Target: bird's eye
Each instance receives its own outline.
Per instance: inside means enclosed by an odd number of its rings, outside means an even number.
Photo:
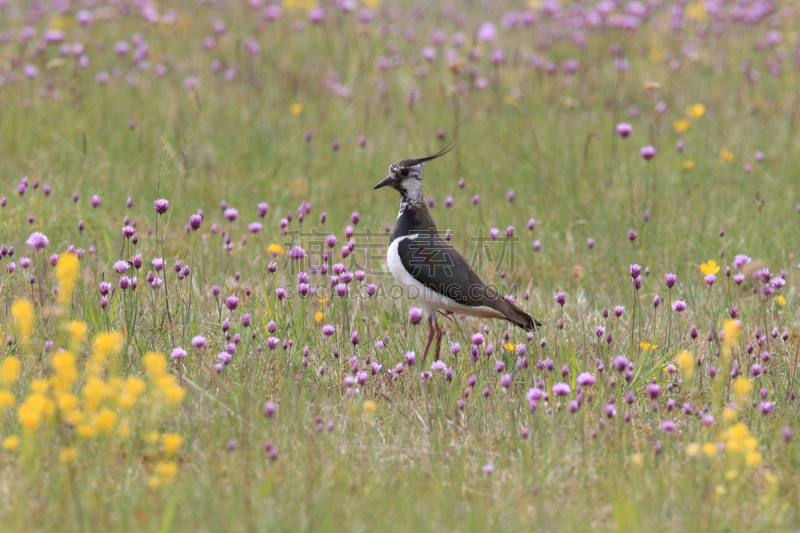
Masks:
[[[409,170],[405,168],[400,171],[402,172],[400,172],[403,177],[407,177],[409,173]]]

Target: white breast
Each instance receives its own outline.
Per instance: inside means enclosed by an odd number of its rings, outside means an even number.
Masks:
[[[416,239],[418,234],[396,238],[390,245],[387,252],[387,261],[390,271],[395,279],[405,290],[410,298],[414,299],[425,312],[427,317],[435,317],[437,310],[443,309],[458,314],[462,314],[487,318],[504,318],[499,312],[486,306],[472,307],[457,302],[427,287],[412,277],[410,273],[405,269],[398,252],[398,245],[402,239]]]

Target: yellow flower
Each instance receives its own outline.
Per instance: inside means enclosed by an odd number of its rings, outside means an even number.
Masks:
[[[15,405],[16,401],[15,395],[11,392],[6,390],[0,390],[0,409],[3,409],[5,407],[12,407]]]
[[[704,21],[707,17],[707,12],[705,4],[703,1],[699,1],[685,6],[684,13],[687,19],[694,21]]]
[[[167,373],[167,363],[163,354],[154,352],[148,352],[143,356],[142,360],[147,376],[152,380]]]
[[[66,393],[66,394],[63,393],[58,395],[56,402],[58,408],[61,413],[70,413],[74,411],[78,406],[79,402],[78,398],[71,394]]]
[[[146,388],[144,381],[134,376],[127,376],[124,387],[124,392],[125,392],[135,397],[139,397],[145,392]]]
[[[687,350],[683,350],[676,355],[676,360],[681,369],[684,376],[687,380],[692,378],[693,374],[695,360]]]
[[[381,0],[364,0],[364,4],[368,6],[373,8],[378,6],[381,2]]]
[[[756,466],[762,463],[762,457],[759,451],[753,451],[748,453],[746,457],[746,466]]]
[[[640,342],[640,347],[644,350],[646,351],[651,349],[652,348],[654,350],[658,348],[658,345],[652,345],[648,343],[642,342]]]
[[[515,345],[511,343],[508,343],[504,345],[504,347],[505,349],[510,352],[514,352],[515,350]]]
[[[720,154],[721,158],[730,163],[734,161],[735,159],[735,155],[730,151],[725,149],[721,149]]]
[[[317,311],[315,314],[315,320],[317,323],[321,322],[322,318],[323,318],[323,314],[321,311]]]
[[[75,356],[68,352],[57,352],[52,358],[51,362],[56,372],[54,382],[57,386],[58,391],[63,392],[67,391],[77,382],[79,375],[75,365]]]
[[[97,428],[87,423],[80,423],[76,428],[76,432],[80,437],[87,438],[93,438],[97,436],[98,432]]]
[[[644,457],[642,453],[636,453],[631,456],[631,459],[632,463],[639,467],[641,467],[642,466],[644,461]]]
[[[43,418],[51,416],[55,412],[55,407],[52,401],[42,394],[38,393],[31,393],[17,409],[17,417],[21,426],[27,431],[35,431],[40,425]]]
[[[701,448],[700,444],[696,443],[690,443],[686,448],[686,453],[691,457],[695,457],[700,454]]]
[[[168,433],[163,435],[162,440],[162,445],[166,454],[171,455],[180,448],[183,442],[183,439],[180,435],[172,433]]]
[[[688,130],[690,124],[689,120],[685,119],[681,119],[677,121],[676,121],[673,126],[675,131],[678,133],[682,133]]]
[[[70,303],[79,269],[79,260],[76,254],[72,253],[65,253],[60,256],[55,269],[55,273],[58,283],[59,290],[58,295],[59,304],[65,306]]]
[[[371,416],[376,410],[377,406],[375,402],[371,400],[367,400],[364,404],[364,411],[367,416]]]
[[[718,452],[718,446],[714,443],[710,442],[702,445],[702,451],[707,457],[712,458],[716,456]]]
[[[2,441],[2,447],[9,450],[12,450],[18,447],[20,443],[19,437],[15,436],[9,436]]]
[[[0,363],[0,384],[1,384],[7,387],[13,384],[19,377],[21,366],[21,362],[15,357],[10,356],[3,359],[2,363]]]
[[[95,421],[95,425],[100,429],[106,432],[111,432],[114,428],[116,424],[117,418],[117,414],[113,411],[107,408],[103,408],[96,416]]]
[[[49,389],[50,384],[48,380],[42,379],[35,379],[31,381],[30,387],[31,385],[31,390],[38,394],[42,394],[46,393]]]
[[[285,250],[281,245],[277,244],[272,244],[267,247],[267,252],[274,255],[281,255],[285,253]]]
[[[178,471],[178,467],[176,463],[171,461],[159,463],[156,467],[156,471],[158,476],[161,481],[166,483],[170,483],[174,480],[176,476]]]
[[[169,405],[174,407],[179,404],[182,400],[185,394],[185,390],[181,387],[177,385],[174,385],[169,387],[164,390],[164,395]]]
[[[68,326],[68,331],[71,337],[72,350],[78,353],[88,331],[88,327],[85,323],[78,321],[71,321]]]
[[[81,423],[85,420],[85,414],[81,411],[76,409],[71,412],[65,416],[65,420],[73,426],[75,426]]]
[[[92,356],[87,366],[88,373],[96,375],[102,372],[105,363],[109,356],[114,355],[120,352],[123,345],[124,339],[121,333],[115,331],[113,332],[103,332],[95,336],[93,344]]]
[[[685,159],[684,161],[683,159],[682,165],[683,169],[687,170],[691,170],[695,167],[695,163],[693,160],[689,159]]]
[[[703,276],[707,276],[710,274],[717,274],[720,270],[720,266],[718,266],[716,262],[712,259],[707,262],[700,265],[701,273],[702,271]]]
[[[776,302],[781,306],[785,306],[786,304],[786,300],[783,295],[778,295],[775,299]]]
[[[131,432],[129,424],[127,420],[123,420],[118,426],[117,433],[121,438],[125,438],[129,437]]]
[[[96,377],[89,377],[82,390],[82,395],[84,399],[84,404],[87,411],[93,413],[99,409],[101,401],[108,395],[108,387],[104,381]]]
[[[687,116],[695,119],[699,119],[703,116],[705,112],[705,108],[703,104],[698,103],[691,106],[687,107],[686,112]]]
[[[74,462],[77,458],[78,454],[77,450],[73,447],[65,447],[60,451],[59,456],[59,461],[65,464],[70,464]]]
[[[723,417],[725,421],[732,422],[738,418],[738,411],[735,409],[726,406],[723,410]]]
[[[739,474],[737,470],[732,469],[732,470],[727,471],[724,476],[727,480],[733,480],[737,478]]]
[[[292,103],[290,107],[290,111],[292,115],[299,115],[303,110],[303,105],[300,103]]]
[[[11,307],[11,314],[14,319],[16,328],[22,339],[23,343],[27,344],[29,341],[33,330],[34,312],[33,304],[27,300],[16,300]]]
[[[726,347],[732,348],[736,345],[737,339],[740,329],[738,323],[734,320],[730,319],[725,321],[723,325],[723,342]]]
[[[151,444],[155,444],[159,441],[160,437],[160,434],[156,431],[151,431],[151,432],[144,436],[144,439],[147,443]]]
[[[725,494],[726,492],[726,490],[724,486],[720,485],[717,485],[715,489],[716,494],[720,496]]]
[[[752,388],[752,383],[745,377],[740,376],[735,379],[733,384],[733,388],[737,395],[741,397],[745,397],[749,395]]]
[[[648,53],[648,56],[650,60],[654,62],[658,62],[661,61],[662,57],[663,57],[661,52],[657,49],[653,48],[651,48]]]

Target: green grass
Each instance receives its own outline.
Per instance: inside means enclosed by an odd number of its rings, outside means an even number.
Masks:
[[[637,32],[587,31],[585,51],[555,34],[572,31],[554,20],[508,31],[500,29],[501,15],[520,6],[460,6],[465,23],[458,28],[435,2],[412,24],[408,4],[380,4],[370,25],[331,11],[324,25],[291,29],[307,13],[288,9],[272,24],[244,4],[219,8],[178,1],[178,25],[147,25],[137,13],[95,21],[92,32],[49,12],[35,24],[39,33],[66,20],[67,42],[84,42],[92,64],[75,70],[73,57],[56,67],[57,45],[21,62],[38,66],[39,77],[28,81],[13,61],[19,43],[0,44],[0,72],[9,67],[20,80],[0,86],[0,195],[10,199],[1,211],[0,243],[15,246],[16,273],[0,275],[2,357],[22,360],[22,376],[10,388],[18,402],[0,412],[0,440],[19,435],[19,447],[0,450],[0,515],[4,529],[32,531],[472,531],[530,529],[789,531],[798,529],[798,440],[784,441],[784,427],[797,434],[798,405],[788,395],[797,386],[798,321],[797,272],[798,134],[792,3],[760,24],[724,23],[724,32],[700,37],[691,21],[682,34],[669,29],[671,6],[661,6]],[[456,377],[419,383],[427,327],[408,324],[409,301],[393,290],[384,259],[384,229],[396,217],[398,197],[392,190],[372,191],[393,161],[435,153],[453,138],[456,150],[426,167],[425,190],[438,226],[467,258],[473,257],[476,236],[498,227],[501,237],[487,248],[495,259],[508,243],[503,265],[489,261],[479,274],[505,291],[545,326],[530,339],[501,323],[465,318],[445,319],[444,360]],[[89,336],[76,353],[79,378],[71,390],[91,426],[99,419],[83,402],[94,335],[113,330],[124,333],[122,351],[109,358],[101,377],[139,376],[148,390],[129,411],[110,393],[101,403],[118,416],[113,430],[82,438],[58,409],[32,432],[22,429],[16,407],[32,395],[31,383],[56,375],[44,341],[69,350],[66,322],[86,322]],[[290,229],[338,236],[331,263],[339,262],[352,211],[375,237],[358,237],[350,260],[368,266],[366,282],[380,286],[376,298],[346,298],[277,300],[274,288],[296,286],[296,271],[320,264],[318,256],[269,274],[267,245],[288,245],[279,221],[291,211]],[[51,239],[41,260],[72,245],[86,250],[72,304],[61,311],[54,304],[54,269],[38,267],[33,291],[19,258],[33,256],[24,241],[35,230]],[[148,351],[168,354],[179,345],[190,353],[181,366],[169,360],[169,370],[186,392],[178,406],[166,409],[141,360]],[[741,252],[786,278],[786,285],[764,303],[749,278],[739,289],[723,270]],[[487,19],[498,25],[497,42],[482,46],[483,58],[449,70],[444,56],[453,32],[473,33]],[[755,440],[762,460],[750,465],[729,446],[711,459],[690,444],[719,443],[735,423],[723,413],[728,401]],[[101,310],[98,283],[120,279],[110,266],[138,252],[144,261],[137,292],[111,290],[108,307]],[[757,329],[788,331],[788,340],[768,338],[769,373],[752,378],[747,347]],[[113,53],[113,45],[139,31],[151,47],[148,71]],[[26,346],[9,311],[16,299],[35,299],[34,335]],[[242,340],[227,371],[218,376],[211,367],[227,343],[219,323],[227,317]],[[783,72],[773,77],[762,64],[778,52],[755,47],[771,28],[783,29]],[[684,349],[703,360],[690,384],[662,370]],[[369,373],[368,359],[384,366],[351,398],[345,391],[351,356]],[[743,330],[728,355],[715,339],[736,304]],[[556,64],[578,57],[576,74],[550,76],[525,62],[536,54]],[[576,414],[568,411],[581,371],[599,378]],[[166,285],[155,294],[145,281],[152,257],[167,259]],[[184,443],[173,457],[147,439],[151,432],[180,434]],[[430,65],[419,54],[437,28],[449,37]],[[211,53],[201,45],[217,19],[228,22],[228,33]],[[525,393],[542,378],[551,398],[531,413]],[[735,362],[751,380],[753,389],[742,399],[728,377]],[[171,201],[163,220],[163,253],[150,229],[162,228],[151,203],[159,197]],[[672,126],[697,102],[706,112],[679,135]],[[270,203],[262,234],[248,234],[259,201]],[[706,286],[699,266],[714,258],[722,267],[712,288]],[[612,367],[619,354],[636,363],[629,385]],[[17,5],[3,8],[14,37],[26,23]],[[679,317],[664,300],[654,311],[654,295],[684,299],[690,308]],[[176,478],[151,486],[160,462],[176,463]],[[120,231],[125,216],[136,222],[139,245],[125,244]],[[635,296],[628,270],[634,262],[650,269]],[[715,418],[709,428],[679,410],[685,402]],[[476,365],[469,358],[470,337],[479,331],[487,336]],[[525,343],[530,368],[516,369],[518,357],[501,346]],[[631,69],[619,76],[609,49],[620,44]],[[387,373],[415,350],[418,364],[392,380]],[[353,99],[337,98],[326,85],[334,71]],[[184,224],[200,208],[206,216],[198,233],[184,233]],[[380,72],[377,58],[402,55],[404,65]],[[237,222],[226,222],[218,205],[223,200],[240,211]],[[749,83],[739,69],[744,60],[760,71],[760,81]],[[500,384],[497,360],[515,377],[508,392]],[[573,389],[566,399],[553,398],[552,385],[563,380]],[[654,406],[644,388],[653,377],[663,387]],[[509,59],[494,72],[488,56],[501,47]],[[122,69],[105,87],[95,82],[97,71]],[[776,407],[768,416],[759,413],[761,387]],[[171,264],[191,265],[192,279],[178,281]],[[619,121],[633,124],[632,136],[622,140],[613,131]],[[212,224],[231,234],[233,252],[227,253]],[[250,57],[242,43],[255,35],[262,52]],[[474,90],[471,69],[491,81],[485,90]],[[651,143],[659,150],[654,160],[643,161],[638,150]],[[613,344],[597,343],[596,326],[613,335]],[[296,210],[303,199],[312,206],[301,225]],[[241,299],[235,313],[223,308],[230,293]],[[668,294],[663,275],[676,272],[678,284]],[[604,406],[615,396],[616,416],[605,421]],[[618,304],[626,307],[621,319],[601,315]],[[266,400],[278,405],[271,419],[260,414]],[[59,461],[65,447],[77,450],[75,462]],[[194,335],[205,335],[208,347],[190,348]],[[47,79],[61,99],[41,96]],[[24,197],[15,192],[23,176],[31,183]],[[687,42],[698,50],[694,61],[681,53]],[[563,311],[552,297],[560,290],[568,296]],[[200,81],[196,92],[182,87],[188,76]],[[550,358],[555,371],[536,369],[536,362]],[[330,339],[319,333],[323,323],[337,327]],[[238,67],[237,80],[225,81],[222,71]],[[268,337],[293,343],[268,350]],[[411,108],[406,94],[415,87],[421,95]],[[169,67],[162,78],[151,71],[161,61]],[[677,431],[662,431],[664,420],[675,420]],[[88,205],[93,194],[103,197],[98,210]],[[327,276],[312,275],[315,285],[328,286]],[[273,461],[263,447],[267,441],[278,451]],[[252,314],[251,328],[241,326],[242,313]],[[415,73],[424,62],[430,71],[422,80]],[[515,240],[502,237],[508,225],[515,227]],[[218,74],[208,67],[214,58],[224,65]],[[478,383],[464,398],[472,374]],[[416,40],[402,37],[411,24]],[[131,435],[118,435],[124,419]]]

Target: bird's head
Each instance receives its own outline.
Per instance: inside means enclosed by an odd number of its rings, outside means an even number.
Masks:
[[[389,186],[400,192],[410,194],[421,189],[422,183],[424,164],[428,161],[432,160],[441,156],[452,150],[454,145],[450,144],[442,150],[434,155],[418,159],[404,159],[390,165],[388,176],[379,183],[375,185],[374,189],[378,189],[384,187]]]

